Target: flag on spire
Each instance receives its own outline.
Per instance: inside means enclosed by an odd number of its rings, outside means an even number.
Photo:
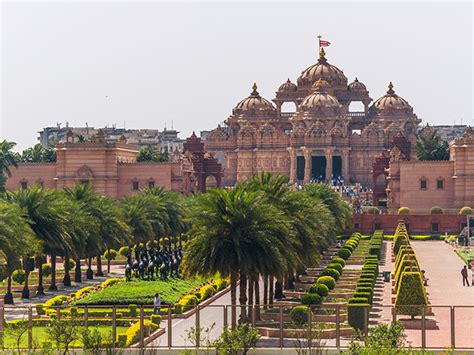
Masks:
[[[331,43],[329,41],[323,40],[320,39],[319,42],[319,46],[322,47],[327,47],[331,45]]]

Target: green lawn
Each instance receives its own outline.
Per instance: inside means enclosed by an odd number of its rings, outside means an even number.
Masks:
[[[470,246],[472,247],[467,247],[457,248],[455,251],[458,255],[466,264],[471,261],[474,261],[474,247]]]
[[[37,348],[42,348],[42,342],[47,341],[51,341],[48,336],[49,332],[48,327],[38,326],[33,327],[33,346]],[[111,336],[112,328],[111,326],[92,326],[88,329],[97,329],[105,339]],[[4,336],[4,344],[6,348],[16,348],[16,340],[6,333]],[[27,348],[28,344],[28,337],[27,332],[22,336],[20,344],[21,348]],[[116,327],[116,334],[124,333],[129,328],[125,327]],[[73,344],[74,347],[81,347],[82,344],[80,340],[80,336],[78,336],[78,340],[76,340]],[[55,345],[53,342],[53,348]]]
[[[200,286],[205,280],[198,278],[192,280],[171,278],[166,281],[147,281],[133,280],[129,282],[123,281],[85,297],[73,303],[75,305],[105,305],[144,304],[153,304],[153,296],[158,292],[163,303],[171,304],[176,302],[180,299],[182,295]]]

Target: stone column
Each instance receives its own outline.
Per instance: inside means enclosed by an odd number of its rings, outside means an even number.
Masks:
[[[341,171],[344,181],[347,182],[349,181],[349,148],[342,150],[342,157],[341,155],[342,161],[342,171]]]
[[[288,147],[287,149],[289,154],[290,160],[289,182],[290,181],[292,183],[296,181],[297,159],[296,149],[291,147]]]
[[[326,181],[328,181],[331,179],[332,167],[332,161],[333,149],[327,148],[329,149],[325,149],[326,167]]]
[[[304,178],[304,182],[307,183],[310,181],[311,175],[311,160],[312,150],[307,148],[302,148],[303,153],[305,160]]]

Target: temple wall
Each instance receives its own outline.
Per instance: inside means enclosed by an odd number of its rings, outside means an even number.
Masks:
[[[147,187],[150,180],[154,182],[155,187],[163,187],[167,189],[172,189],[172,169],[173,163],[167,162],[160,163],[148,162],[139,163],[119,164],[118,167],[117,197],[120,197],[133,194],[138,192],[137,190],[133,190],[133,181],[138,181],[140,190]]]
[[[45,188],[56,188],[56,163],[19,163],[17,168],[11,168],[12,176],[7,179],[6,184],[6,189],[11,191],[18,190],[21,186],[21,182],[25,181],[29,187],[37,183],[41,182]]]

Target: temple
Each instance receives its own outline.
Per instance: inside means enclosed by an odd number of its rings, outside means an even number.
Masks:
[[[296,84],[289,79],[280,86],[272,103],[260,95],[255,84],[249,96],[238,103],[223,126],[219,126],[210,132],[205,141],[205,149],[213,154],[223,166],[223,185],[232,185],[247,178],[255,173],[263,171],[287,175],[291,181],[307,182],[313,179],[324,180],[341,175],[346,181],[358,182],[368,185],[372,183],[372,163],[392,146],[394,137],[403,136],[409,149],[413,149],[416,138],[417,127],[421,121],[414,113],[412,108],[406,100],[396,94],[391,81],[385,95],[373,102],[365,85],[356,78],[350,84],[343,71],[328,62],[325,51],[321,49],[318,61],[304,70],[298,78]],[[282,109],[289,104],[295,109],[289,113]],[[354,110],[353,106],[359,104],[360,110]]]

